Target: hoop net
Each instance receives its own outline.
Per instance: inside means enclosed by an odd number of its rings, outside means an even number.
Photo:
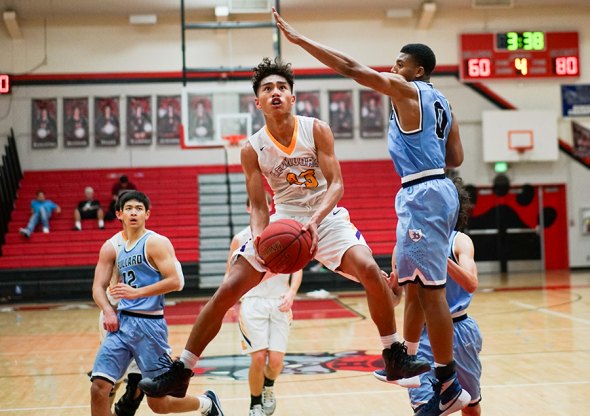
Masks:
[[[226,140],[230,147],[231,146],[238,146],[242,140],[243,140],[248,136],[241,134],[233,134],[231,135],[227,135],[223,136],[223,139]]]

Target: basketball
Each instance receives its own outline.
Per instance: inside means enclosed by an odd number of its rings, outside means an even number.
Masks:
[[[313,258],[316,252],[310,253],[312,238],[310,231],[302,231],[302,224],[292,219],[282,219],[271,223],[263,230],[258,243],[258,252],[268,268],[271,272],[288,274],[293,273],[305,267]]]

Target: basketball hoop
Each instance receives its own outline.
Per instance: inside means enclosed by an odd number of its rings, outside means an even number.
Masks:
[[[240,134],[236,134],[232,135],[227,135],[223,136],[223,139],[227,141],[229,145],[233,147],[238,146],[240,142],[246,138],[246,135]]]
[[[508,130],[508,148],[517,152],[521,156],[526,152],[534,148],[534,134],[533,130]]]

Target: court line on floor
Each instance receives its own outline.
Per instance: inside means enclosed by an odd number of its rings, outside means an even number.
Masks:
[[[358,391],[355,392],[351,391],[328,393],[315,393],[291,395],[277,395],[277,398],[284,400],[287,399],[297,399],[313,397],[313,398],[324,397],[348,396],[355,395],[360,396],[370,394],[402,394],[407,395],[406,389],[397,389],[378,390]],[[521,388],[558,386],[579,385],[590,384],[590,381],[565,381],[561,382],[531,383],[502,384],[494,385],[482,385],[482,390],[493,388]],[[90,408],[90,404],[86,405],[56,406],[36,407],[20,408],[0,409],[0,413],[19,412],[47,410],[81,409]],[[250,399],[246,397],[241,397],[237,398],[222,398],[223,402],[244,401],[249,401]]]
[[[573,321],[585,324],[590,325],[590,320],[585,319],[576,317],[569,314],[553,311],[546,308],[540,307],[517,301],[510,301],[510,303],[525,309],[532,310],[550,315],[559,317],[567,319]]]

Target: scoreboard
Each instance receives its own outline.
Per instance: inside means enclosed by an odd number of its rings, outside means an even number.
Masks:
[[[499,79],[561,77],[580,77],[579,56],[579,41],[577,32],[509,31],[511,32],[491,33],[464,34],[460,35],[460,76],[463,81],[479,81],[489,79]]]

